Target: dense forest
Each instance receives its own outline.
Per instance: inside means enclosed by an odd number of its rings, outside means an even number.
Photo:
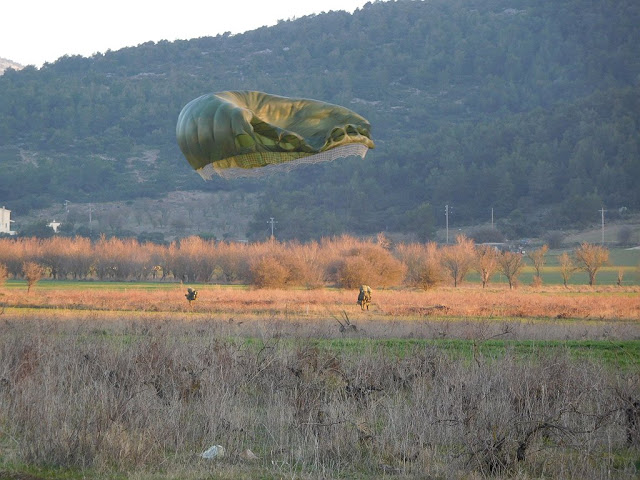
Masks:
[[[264,218],[278,217],[280,238],[305,240],[343,233],[366,235],[382,231],[411,233],[426,241],[444,220],[444,205],[458,224],[483,224],[494,210],[501,230],[509,236],[534,236],[548,230],[592,222],[603,205],[610,216],[640,209],[640,3],[635,1],[561,0],[546,3],[533,0],[403,0],[369,3],[353,13],[331,12],[290,20],[239,35],[226,34],[183,41],[150,43],[86,57],[65,56],[40,68],[8,69],[0,78],[0,203],[19,214],[57,202],[99,202],[158,196],[173,190],[239,191],[257,193],[263,198],[256,210],[246,213],[255,219],[246,235],[255,240],[267,235]],[[346,106],[369,119],[376,146],[364,159],[349,159],[297,169],[288,174],[256,180],[201,180],[182,157],[175,140],[175,123],[181,107],[203,93],[224,90],[259,90],[279,95],[313,98]]]

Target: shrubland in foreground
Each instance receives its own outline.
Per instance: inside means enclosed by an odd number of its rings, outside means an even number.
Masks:
[[[634,289],[500,289],[455,288],[427,291],[374,291],[372,310],[363,313],[355,303],[357,292],[337,290],[256,290],[200,286],[198,298],[190,307],[181,287],[88,286],[84,290],[44,283],[26,296],[22,288],[4,288],[0,318],[0,471],[23,471],[26,466],[42,478],[55,474],[60,478],[376,478],[393,475],[399,478],[636,478],[640,467],[640,378],[637,358],[639,299]],[[210,461],[198,456],[212,445],[223,445],[226,454]],[[577,346],[588,354],[576,356],[571,349]],[[619,355],[605,356],[612,346]]]

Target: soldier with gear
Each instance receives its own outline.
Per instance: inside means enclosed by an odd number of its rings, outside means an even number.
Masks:
[[[357,304],[360,305],[362,310],[369,309],[369,305],[371,301],[372,296],[372,292],[371,288],[367,285],[361,285],[360,288],[358,297]]]
[[[185,296],[191,306],[191,302],[196,300],[197,296],[197,291],[191,288],[188,288],[187,290],[187,294],[185,294]]]

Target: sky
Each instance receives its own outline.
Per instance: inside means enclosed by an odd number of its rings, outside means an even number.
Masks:
[[[366,4],[370,0],[174,0],[169,2],[142,0],[112,0],[101,2],[86,0],[3,0],[0,6],[0,57],[25,65],[40,67],[46,62],[51,63],[65,55],[79,55],[86,56],[137,45],[150,41],[189,39],[226,33],[241,33],[261,27],[275,25],[280,20],[287,20],[324,12],[342,10],[350,13]]]

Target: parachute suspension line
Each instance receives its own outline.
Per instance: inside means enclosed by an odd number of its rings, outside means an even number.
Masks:
[[[242,156],[245,163],[249,160],[252,160],[253,166],[244,168],[237,166],[230,166],[226,164],[222,167],[213,164],[208,164],[197,170],[201,177],[206,180],[210,180],[214,175],[218,175],[223,178],[230,179],[245,177],[256,178],[277,173],[288,172],[299,166],[324,162],[330,162],[340,158],[352,156],[358,156],[364,158],[368,150],[368,146],[360,143],[352,143],[343,145],[319,153],[294,159],[289,161],[274,161],[269,158],[272,152],[253,153]],[[257,162],[265,166],[261,168],[253,168]]]

